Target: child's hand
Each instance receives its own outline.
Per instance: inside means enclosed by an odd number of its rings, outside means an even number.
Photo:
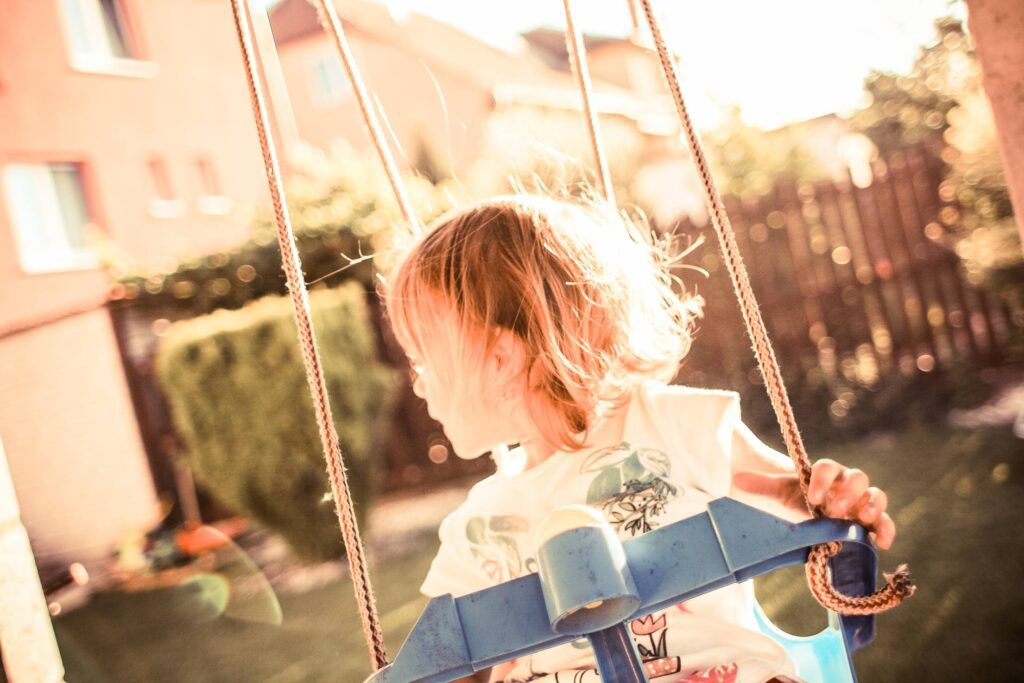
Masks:
[[[807,497],[811,505],[820,506],[825,516],[855,520],[874,533],[877,546],[882,549],[890,549],[895,536],[895,524],[886,511],[888,503],[887,494],[876,487],[871,486],[868,476],[862,470],[846,467],[830,459],[822,459],[812,463],[811,478]]]
[[[820,508],[825,516],[857,521],[874,534],[877,547],[889,550],[895,537],[895,524],[886,511],[888,503],[887,495],[876,487],[871,486],[867,475],[860,470],[846,467],[832,460],[823,459],[813,463],[808,497],[811,505]],[[733,484],[736,489],[758,496],[766,496],[794,510],[804,508],[798,480],[795,474],[769,474],[753,471],[740,471],[733,476]]]

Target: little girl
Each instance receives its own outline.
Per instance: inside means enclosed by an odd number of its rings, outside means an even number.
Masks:
[[[462,459],[501,453],[498,471],[473,487],[466,500],[440,526],[441,546],[421,589],[428,595],[466,594],[536,571],[534,530],[547,513],[566,504],[583,503],[599,509],[623,540],[703,511],[710,500],[731,495],[778,514],[799,518],[800,492],[789,460],[760,443],[741,421],[736,393],[668,386],[689,346],[700,301],[675,294],[663,249],[644,232],[607,207],[525,195],[490,199],[444,216],[404,254],[390,276],[384,293],[391,324],[415,372],[414,386]],[[792,680],[795,670],[782,648],[754,628],[750,583],[723,588],[629,624],[649,678],[660,683],[698,681],[749,683]],[[870,485],[865,474],[824,459],[814,464],[809,498],[830,516],[855,519],[873,531],[879,547],[889,548],[895,533],[884,493]],[[599,680],[586,640],[511,661],[491,671],[490,681],[555,683]]]

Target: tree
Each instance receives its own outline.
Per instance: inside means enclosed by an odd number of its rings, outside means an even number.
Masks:
[[[990,275],[1021,260],[1009,194],[1000,159],[993,115],[980,83],[980,67],[970,38],[959,19],[945,17],[936,21],[936,41],[922,48],[908,74],[873,71],[864,83],[871,102],[853,117],[853,124],[877,146],[883,158],[913,147],[941,159],[945,166],[944,180],[939,189],[943,200],[959,202],[960,211],[949,214],[950,241],[965,260],[967,270],[977,277]]]
[[[718,187],[723,194],[741,197],[769,194],[780,178],[800,180],[817,180],[825,177],[826,173],[802,145],[794,128],[788,127],[768,132],[747,124],[742,120],[740,107],[733,105],[724,110],[723,123],[707,135],[707,148]]]
[[[853,117],[853,124],[875,144],[883,156],[902,151],[911,146],[922,146],[939,155],[944,147],[943,135],[949,126],[947,115],[957,106],[958,96],[966,91],[977,77],[976,61],[962,26],[958,20],[947,17],[936,21],[937,41],[933,44],[922,48],[909,74],[898,74],[873,70],[865,81],[865,91],[870,103]]]

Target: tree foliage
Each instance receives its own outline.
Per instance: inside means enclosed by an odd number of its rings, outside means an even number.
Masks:
[[[883,158],[913,146],[943,160],[947,172],[939,191],[943,201],[958,204],[959,210],[945,213],[944,220],[950,231],[949,242],[965,260],[969,272],[977,279],[1019,262],[1020,254],[1008,191],[1000,160],[993,116],[981,84],[979,64],[969,37],[959,19],[946,17],[936,21],[936,40],[922,48],[908,73],[872,72],[864,85],[870,103],[853,117],[853,124],[874,142]]]
[[[740,197],[760,196],[770,193],[781,178],[800,180],[820,180],[825,174],[823,170],[801,143],[795,131],[790,128],[783,128],[776,131],[764,131],[743,122],[739,107],[733,106],[725,109],[723,123],[708,134],[708,149],[712,160],[713,172],[720,190],[724,194]]]

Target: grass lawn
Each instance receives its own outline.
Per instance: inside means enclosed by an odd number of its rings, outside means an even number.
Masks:
[[[1024,681],[1024,662],[1017,653],[1024,638],[1024,555],[1019,527],[1024,511],[1024,444],[1005,429],[966,431],[921,427],[897,436],[825,449],[814,454],[864,468],[889,494],[900,532],[894,549],[880,558],[883,570],[908,561],[919,588],[918,594],[894,612],[880,616],[877,642],[855,656],[861,682]],[[228,617],[212,607],[224,598],[217,582],[193,582],[182,586],[139,593],[100,593],[85,607],[54,620],[69,683],[93,681],[360,681],[369,672],[350,585],[339,581],[304,593],[280,595],[281,624],[261,623],[275,612],[265,604],[267,593],[243,584],[227,611]],[[425,538],[402,555],[374,566],[373,576],[389,650],[393,654],[425,604],[416,591],[436,546],[433,538]],[[807,633],[822,616],[815,611],[799,570],[779,572],[759,581],[758,592],[768,612],[782,624]]]

